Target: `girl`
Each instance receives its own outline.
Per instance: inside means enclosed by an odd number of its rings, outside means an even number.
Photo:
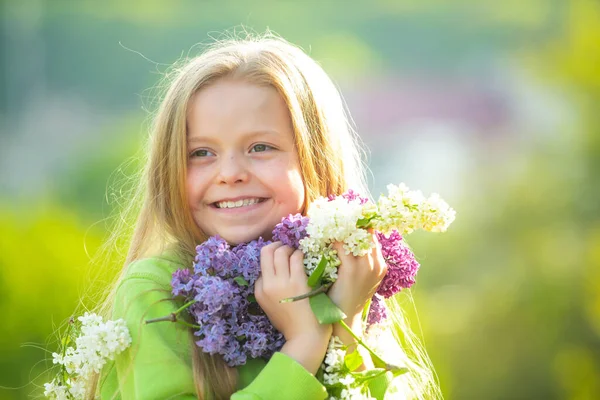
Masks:
[[[131,347],[105,368],[89,392],[91,398],[99,392],[103,398],[142,399],[192,398],[209,399],[325,399],[326,391],[314,376],[323,360],[331,334],[339,337],[347,345],[354,341],[339,325],[319,325],[307,300],[281,304],[280,299],[299,295],[309,291],[301,252],[276,242],[264,247],[261,253],[261,278],[256,282],[255,297],[275,327],[285,336],[285,345],[269,360],[251,359],[240,368],[230,369],[221,358],[200,352],[189,329],[179,324],[143,324],[144,320],[168,315],[181,306],[169,299],[171,273],[192,263],[196,245],[217,234],[233,245],[261,237],[270,238],[273,227],[287,214],[303,213],[315,197],[342,193],[350,188],[366,194],[360,157],[339,93],[322,69],[301,50],[272,35],[261,38],[219,43],[168,76],[171,81],[153,122],[147,165],[130,212],[138,214],[124,268],[101,312],[110,319],[125,318],[133,340]],[[345,322],[356,332],[363,332],[361,312],[385,274],[385,265],[378,247],[369,256],[357,258],[340,251],[339,277],[328,293],[348,317]],[[431,398],[439,396],[429,365],[410,339],[410,332],[404,328],[404,350],[399,350],[412,372],[400,381],[404,397]],[[372,395],[381,399],[390,379],[385,375],[371,383]],[[361,369],[372,368],[368,356]]]

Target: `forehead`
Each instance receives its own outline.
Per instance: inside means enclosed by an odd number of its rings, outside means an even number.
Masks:
[[[224,78],[217,81],[201,89],[192,97],[188,109],[187,121],[189,138],[201,136],[213,136],[222,137],[223,135],[240,134],[259,131],[275,131],[283,133],[292,130],[291,121],[288,108],[282,97],[274,87],[257,85],[245,81]]]

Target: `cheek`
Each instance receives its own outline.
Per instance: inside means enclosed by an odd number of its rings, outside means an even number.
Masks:
[[[289,184],[288,191],[288,201],[290,206],[293,206],[295,212],[300,212],[304,204],[305,196],[305,190],[303,181],[301,175],[299,171],[290,171],[288,174],[288,180]]]
[[[204,193],[204,188],[205,184],[202,182],[201,177],[198,173],[192,170],[189,170],[186,180],[186,191],[187,199],[189,206],[193,209],[197,207],[202,200]]]

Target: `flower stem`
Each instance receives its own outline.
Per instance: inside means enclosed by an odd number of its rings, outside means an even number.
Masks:
[[[287,303],[296,301],[311,297],[313,297],[321,293],[323,293],[327,292],[332,283],[328,283],[321,286],[307,293],[298,296],[286,298],[280,300],[280,303]]]
[[[376,362],[380,364],[380,365],[384,365],[387,371],[392,371],[401,369],[400,367],[387,363],[372,350],[360,337],[356,335],[348,325],[341,319],[338,323],[352,335],[355,340],[369,352]]]
[[[72,315],[69,320],[68,325],[66,336],[63,339],[64,341],[62,349],[61,354],[63,361],[66,354],[67,346],[70,342],[71,336],[74,329],[75,319]],[[62,376],[63,380],[60,384],[66,383],[68,379],[68,373],[64,364],[61,367]]]
[[[194,327],[198,327],[200,326],[190,324],[182,320],[179,320],[177,317],[181,312],[189,307],[195,303],[196,303],[196,300],[192,300],[185,304],[174,312],[166,316],[158,318],[147,320],[146,319],[145,324],[149,324],[151,323],[167,321],[172,322],[177,322],[185,324],[187,326]]]
[[[183,325],[192,328],[199,329],[202,327],[199,325],[191,324],[185,321],[181,320],[177,320],[177,322]]]

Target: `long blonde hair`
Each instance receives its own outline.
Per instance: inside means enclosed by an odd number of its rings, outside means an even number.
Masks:
[[[330,194],[340,194],[350,188],[366,194],[363,160],[359,151],[358,138],[349,121],[343,101],[337,89],[321,67],[301,50],[271,33],[259,36],[217,41],[198,57],[187,60],[166,74],[167,89],[153,120],[147,149],[149,154],[143,174],[130,201],[112,234],[112,244],[127,237],[130,242],[124,265],[159,252],[168,247],[175,248],[182,260],[191,261],[196,245],[207,238],[194,222],[188,205],[184,183],[187,171],[186,116],[191,97],[204,87],[223,77],[239,78],[254,84],[275,87],[289,108],[305,191],[305,206],[318,197]],[[198,351],[197,346],[192,346],[194,379],[198,398],[228,398],[235,389],[237,375],[218,357],[212,357]],[[417,363],[420,372],[414,376],[413,389],[436,387],[429,364]],[[109,317],[115,288],[125,272],[124,267],[100,312]],[[135,224],[127,225],[129,220],[135,220]]]

